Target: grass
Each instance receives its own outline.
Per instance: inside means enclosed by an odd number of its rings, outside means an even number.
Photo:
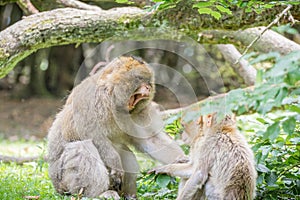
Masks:
[[[6,200],[31,199],[26,197],[32,196],[41,199],[70,199],[57,194],[54,189],[50,179],[49,179],[47,167],[47,163],[43,162],[43,160],[39,160],[41,161],[25,163],[22,165],[18,165],[14,163],[0,163],[0,200]],[[23,141],[11,142],[3,139],[0,143],[0,154],[11,156],[29,156],[44,155],[44,142],[27,142]]]
[[[25,199],[30,196],[35,197],[39,197],[39,199],[68,199],[70,198],[65,198],[57,194],[54,189],[48,176],[48,172],[46,169],[46,164],[43,164],[43,166],[39,166],[39,164],[35,162],[30,162],[32,163],[27,163],[23,165],[17,165],[13,163],[9,164],[0,164],[0,178],[1,182],[0,191],[0,199],[6,200],[19,199]]]
[[[15,200],[34,199],[53,200],[57,199],[61,200],[68,199],[77,199],[70,196],[64,196],[57,193],[54,188],[48,175],[48,164],[42,160],[35,162],[24,163],[23,165],[18,165],[14,163],[0,163],[0,200]],[[138,192],[138,196],[141,200],[164,199],[167,197],[175,197],[178,180],[167,180],[171,177],[160,177],[161,181],[169,182],[168,188],[161,188],[156,182],[157,177],[143,173],[140,174],[137,182]],[[42,142],[19,141],[13,142],[6,140],[0,140],[0,155],[17,156],[30,156],[45,155],[45,144]],[[155,165],[155,162],[149,159],[145,158],[143,154],[138,153],[137,156],[141,171],[146,171]],[[81,198],[86,200],[89,198]]]

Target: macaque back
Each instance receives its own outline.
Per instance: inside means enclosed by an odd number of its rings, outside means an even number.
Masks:
[[[196,170],[200,170],[203,175],[202,185],[205,183],[205,196],[209,199],[244,199],[246,200],[253,199],[255,195],[256,177],[257,177],[253,152],[242,135],[238,131],[234,120],[230,116],[226,116],[222,121],[218,122],[217,117],[217,113],[203,117],[199,125],[202,130],[192,149],[192,158],[191,158],[196,166]]]
[[[150,171],[151,172],[168,174],[172,176],[177,176],[181,177],[181,182],[179,186],[177,200],[196,200],[200,199],[219,200],[252,200],[255,196],[255,192],[257,172],[256,173],[254,157],[251,149],[242,135],[238,132],[235,122],[232,117],[227,116],[221,121],[217,121],[217,114],[213,114],[202,117],[194,122],[199,126],[195,133],[188,134],[194,137],[189,139],[191,142],[191,148],[188,162],[184,163],[175,163],[155,168]]]

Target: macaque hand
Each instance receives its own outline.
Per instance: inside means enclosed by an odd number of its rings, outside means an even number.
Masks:
[[[185,156],[181,156],[176,159],[173,163],[186,163],[190,162],[190,160],[189,156],[183,155]]]
[[[157,174],[169,174],[169,166],[167,165],[162,166],[156,167],[148,171],[148,174],[154,173]]]

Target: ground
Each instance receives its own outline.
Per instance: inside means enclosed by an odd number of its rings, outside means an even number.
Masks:
[[[0,139],[7,139],[11,141],[16,141],[22,138],[26,140],[36,140],[43,139],[47,134],[47,132],[52,123],[56,113],[58,113],[64,102],[64,100],[60,99],[41,98],[19,99],[13,99],[8,96],[8,94],[0,91]]]

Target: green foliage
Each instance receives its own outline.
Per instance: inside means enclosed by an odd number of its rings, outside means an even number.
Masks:
[[[123,4],[131,4],[134,3],[128,0],[114,0],[118,3]]]
[[[224,15],[232,15],[232,10],[235,10],[237,8],[243,9],[246,13],[255,11],[257,14],[261,14],[264,11],[268,9],[272,9],[274,6],[279,5],[285,5],[289,4],[298,5],[300,4],[299,2],[294,0],[276,1],[262,1],[252,0],[248,1],[240,0],[219,0],[221,1],[215,0],[192,0],[193,4],[193,8],[197,9],[199,14],[206,14],[211,16],[218,20]],[[152,1],[157,3],[153,7],[163,10],[172,8],[176,7],[177,4],[184,0],[154,0]]]
[[[55,193],[53,186],[50,181],[48,176],[48,172],[44,166],[40,167],[37,163],[33,162],[34,163],[28,163],[23,165],[9,164],[0,164],[0,199],[4,200],[19,199],[24,199],[25,196],[38,196],[42,199],[69,199],[69,198],[61,196]]]
[[[261,123],[253,130],[256,134],[251,137],[250,140],[253,145],[253,152],[254,150],[257,164],[258,177],[257,182],[257,194],[259,198],[268,199],[288,198],[290,199],[300,198],[300,155],[300,127],[299,120],[296,124],[296,118],[298,114],[279,111],[270,115],[264,117],[256,120]],[[263,127],[267,127],[264,131]]]
[[[162,199],[176,199],[179,179],[162,174],[158,175],[150,174],[143,172],[141,176],[138,179],[137,183],[138,193],[139,199],[143,200]]]
[[[300,51],[296,51],[282,57],[277,53],[271,53],[260,55],[253,59],[252,63],[263,62],[274,63],[271,68],[260,70],[258,81],[254,87],[243,89],[238,89],[230,91],[226,96],[222,96],[211,101],[205,101],[198,103],[199,111],[195,111],[195,107],[191,112],[185,113],[184,118],[185,122],[196,119],[195,116],[215,112],[228,113],[233,111],[239,115],[255,113],[256,118],[250,119],[256,121],[251,125],[244,123],[240,128],[243,132],[247,132],[249,136],[248,140],[253,147],[257,164],[257,169],[259,176],[257,180],[257,199],[300,199],[300,121],[300,100],[299,96],[300,92]]]

